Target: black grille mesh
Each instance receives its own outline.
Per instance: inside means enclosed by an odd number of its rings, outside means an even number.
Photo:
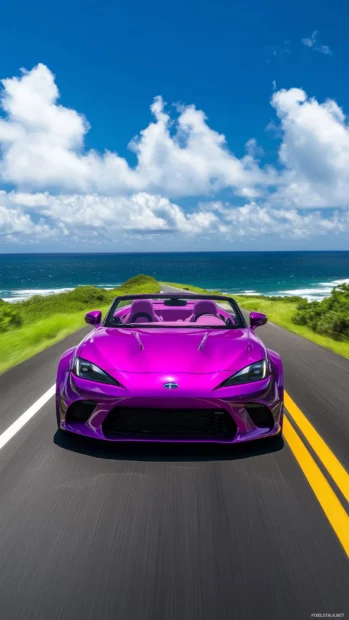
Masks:
[[[274,419],[272,414],[270,410],[267,406],[252,403],[244,406],[256,427],[261,428],[265,428],[272,429],[274,426]]]
[[[189,409],[146,409],[124,408],[119,407],[112,410],[103,423],[103,431],[106,437],[140,438],[187,439],[203,439],[232,440],[236,433],[237,427],[231,416],[225,410]]]
[[[92,413],[96,405],[95,401],[75,401],[69,408],[67,412],[66,417],[67,421],[75,421],[84,422],[88,420]]]

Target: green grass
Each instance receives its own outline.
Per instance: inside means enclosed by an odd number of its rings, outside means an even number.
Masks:
[[[93,287],[80,287],[69,292],[45,297],[35,296],[23,302],[12,304],[1,302],[0,307],[0,373],[16,365],[57,342],[84,326],[84,314],[90,310],[99,309],[105,314],[113,299],[118,295],[149,293],[155,293],[160,291],[160,285],[155,279],[148,276],[140,275],[127,281],[121,286],[109,291]]]
[[[55,343],[83,326],[83,319],[84,313],[79,313],[55,315],[46,319],[42,319],[30,325],[26,325],[14,330],[0,334],[0,373],[16,365]]]
[[[329,349],[338,354],[349,359],[349,341],[344,339],[342,340],[337,340],[328,336],[317,333],[307,326],[295,324],[292,320],[296,312],[298,306],[302,298],[298,297],[291,297],[285,298],[281,297],[273,298],[260,295],[256,296],[232,295],[232,296],[242,308],[248,311],[264,312],[270,321],[323,347]],[[180,288],[188,288],[190,291],[198,293],[215,293],[212,291],[208,291],[202,288],[190,285],[176,283],[164,282],[164,284]],[[262,338],[262,333],[263,327],[259,331]],[[222,294],[218,290],[216,294]]]
[[[38,353],[84,326],[84,314],[90,310],[99,309],[105,313],[113,300],[117,295],[148,293],[158,293],[162,287],[155,279],[145,275],[140,275],[134,277],[115,289],[108,291],[94,287],[79,287],[69,292],[45,297],[37,296],[13,305],[0,300],[0,373]],[[248,311],[258,311],[266,313],[270,321],[349,359],[349,342],[347,338],[336,339],[316,332],[308,326],[298,324],[293,321],[296,313],[300,314],[299,305],[302,300],[296,297],[290,298],[233,295],[241,307]],[[195,293],[209,293],[205,288],[180,283],[165,282],[171,286],[187,289]],[[347,295],[345,290],[341,295]],[[337,296],[332,294],[333,300]],[[313,306],[308,305],[311,311]]]
[[[237,296],[237,294],[234,298],[240,306],[249,311],[255,311],[265,313],[270,321],[313,342],[349,359],[349,342],[345,340],[336,340],[328,336],[319,334],[310,329],[309,327],[293,323],[292,319],[296,312],[299,301],[293,301],[284,302],[280,300],[276,301],[269,299],[258,297]]]

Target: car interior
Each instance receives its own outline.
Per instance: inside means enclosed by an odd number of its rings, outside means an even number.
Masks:
[[[161,323],[163,327],[185,323],[193,323],[204,326],[231,326],[235,324],[233,309],[229,307],[229,311],[219,306],[212,300],[207,299],[189,300],[173,298],[163,300],[141,299],[134,299],[130,305],[121,307],[114,313],[113,320],[113,324],[120,325],[140,324],[144,325],[157,323]]]

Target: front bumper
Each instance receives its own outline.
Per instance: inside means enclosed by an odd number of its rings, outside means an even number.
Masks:
[[[283,389],[274,376],[259,382],[226,388],[212,389],[205,386],[201,376],[195,387],[192,376],[189,385],[180,390],[166,392],[151,384],[147,388],[143,385],[141,394],[134,388],[131,395],[128,390],[116,386],[101,384],[80,379],[70,372],[66,372],[57,386],[56,408],[58,425],[62,430],[92,438],[110,441],[131,441],[215,443],[234,444],[280,434],[282,430],[283,412]],[[107,426],[105,422],[110,414],[122,409],[123,413],[129,409],[130,413],[136,410],[140,413],[153,410],[170,412],[172,421],[174,417],[173,412],[180,412],[183,420],[183,411],[189,411],[192,420],[194,410],[204,417],[205,412],[226,412],[234,421],[234,431],[228,436],[206,432],[204,436],[193,436],[191,432],[186,435],[182,428],[180,435],[172,436],[171,431],[168,436],[163,431],[160,437],[155,433],[141,435],[129,433],[111,434],[106,431]],[[72,419],[70,413],[72,405],[79,401],[88,401],[93,404],[91,413],[86,421]],[[270,411],[269,424],[256,425],[253,420],[253,406],[262,405]],[[164,383],[163,375],[158,381]]]

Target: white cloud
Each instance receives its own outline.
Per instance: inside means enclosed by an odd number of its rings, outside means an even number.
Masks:
[[[39,236],[43,233],[47,234],[47,226],[43,231],[39,226],[35,231],[35,225],[31,217],[34,213],[41,218],[41,225],[44,220],[51,229],[51,234],[61,234],[63,229],[67,235],[74,234],[83,239],[89,238],[97,234],[106,238],[113,238],[123,232],[144,233],[176,232],[190,234],[197,234],[222,230],[219,218],[211,212],[197,210],[187,214],[177,204],[173,203],[167,198],[142,192],[129,196],[108,197],[95,194],[70,194],[52,195],[48,193],[29,194],[12,192],[0,192],[0,203],[7,212],[6,219],[10,221],[13,213],[17,213],[23,225],[21,231],[25,229],[26,223],[30,232]]]
[[[50,227],[42,220],[37,223],[33,221],[29,214],[23,212],[22,210],[11,208],[0,203],[0,241],[5,239],[10,241],[23,239],[23,237],[38,240],[47,238],[55,235]]]
[[[219,201],[211,201],[198,203],[195,209],[188,213],[179,206],[160,196],[140,193],[131,196],[115,197],[76,194],[72,195],[28,194],[8,193],[2,192],[0,198],[0,217],[3,234],[10,234],[19,239],[25,235],[35,241],[51,238],[63,244],[73,241],[83,243],[101,243],[107,241],[114,243],[121,237],[139,235],[153,235],[159,233],[170,233],[190,236],[207,235],[226,240],[247,238],[251,240],[266,235],[269,240],[281,237],[299,239],[331,233],[349,232],[349,210],[337,211],[328,218],[320,211],[306,212],[288,208],[276,208],[272,205],[250,202],[240,207]],[[35,204],[35,221],[32,213]]]
[[[204,194],[227,187],[233,188],[243,195],[250,187],[268,184],[272,172],[261,170],[250,154],[239,160],[228,150],[224,136],[211,129],[203,112],[192,106],[178,107],[178,116],[174,122],[167,113],[162,97],[156,97],[151,109],[155,120],[135,138],[130,142],[130,148],[137,154],[138,164],[132,169],[125,159],[112,152],[107,151],[102,155],[94,151],[83,151],[84,137],[89,127],[86,119],[75,111],[58,104],[59,93],[53,75],[45,65],[40,64],[32,70],[23,73],[21,77],[3,80],[2,107],[6,116],[0,120],[0,145],[3,153],[0,165],[0,179],[23,188],[44,189],[57,189],[89,193],[97,192],[106,194],[145,191],[160,192],[172,196]]]
[[[314,35],[316,36],[317,31],[314,31],[311,38],[302,38],[302,44],[306,46],[312,48],[314,44],[314,40],[313,39]]]
[[[0,181],[13,184],[15,189],[10,192],[0,191],[0,234],[9,240],[28,239],[54,239],[81,242],[113,241],[121,235],[172,233],[183,235],[212,235],[222,239],[277,235],[302,238],[329,233],[348,233],[349,181],[349,127],[345,114],[334,100],[319,102],[297,87],[273,92],[271,103],[278,119],[277,137],[280,141],[279,157],[274,166],[262,166],[263,151],[254,138],[247,140],[243,157],[237,159],[228,148],[225,137],[210,128],[204,113],[193,106],[177,106],[175,118],[171,118],[161,97],[156,97],[151,107],[153,121],[128,145],[138,158],[135,167],[113,152],[98,153],[84,149],[84,137],[89,128],[87,120],[79,113],[58,104],[59,93],[52,74],[46,66],[39,65],[19,78],[4,79],[1,99],[3,114],[0,118]],[[334,214],[301,212],[306,207],[317,209],[324,207],[339,208]],[[236,202],[234,206],[221,201],[221,190],[228,190]],[[180,207],[180,198],[192,196],[190,210]],[[241,207],[241,198],[247,203]],[[201,202],[195,207],[199,196]]]
[[[281,122],[282,140],[279,152],[280,162],[284,167],[278,192],[274,198],[299,207],[312,207],[349,206],[349,127],[345,115],[335,101],[329,99],[323,103],[308,97],[302,89],[295,89],[282,90],[275,93],[272,98],[272,104]]]
[[[260,205],[252,202],[241,207],[232,208],[228,205],[221,205],[220,211],[226,223],[229,227],[229,231],[232,236],[242,236],[253,238],[267,235],[271,238],[277,236],[288,238],[308,238],[314,236],[319,236],[329,233],[349,232],[349,212],[345,210],[344,214],[337,212],[333,213],[329,218],[324,217],[322,212],[315,211],[308,213],[300,212],[295,209],[276,208],[266,204]]]
[[[310,38],[302,38],[302,42],[305,46],[314,50],[315,51],[322,53],[326,55],[332,55],[332,52],[328,45],[321,45],[319,42],[319,32],[316,30],[314,30]]]

